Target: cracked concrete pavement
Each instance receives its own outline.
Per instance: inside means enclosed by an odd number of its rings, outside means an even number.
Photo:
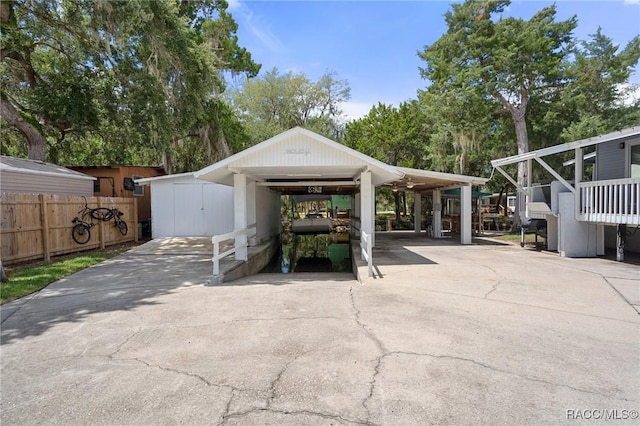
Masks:
[[[375,254],[380,277],[361,285],[349,274],[261,274],[216,287],[204,287],[211,268],[209,255],[192,254],[150,255],[128,253],[75,274],[22,301],[2,307],[1,387],[0,418],[3,425],[58,424],[119,424],[316,425],[357,424],[373,425],[581,423],[567,418],[567,410],[636,410],[640,409],[640,314],[613,284],[620,283],[635,290],[640,284],[640,268],[599,259],[568,259],[511,246],[487,244],[461,246],[451,241],[433,241],[408,235],[380,235]],[[637,424],[637,418],[615,422]]]

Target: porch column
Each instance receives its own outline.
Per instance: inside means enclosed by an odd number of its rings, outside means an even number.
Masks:
[[[414,229],[416,233],[420,233],[421,231],[422,214],[421,213],[421,194],[418,192],[414,192]]]
[[[256,224],[257,220],[256,211],[256,184],[252,181],[246,185],[247,190],[246,194],[247,200],[247,226],[254,224]],[[249,232],[255,232],[252,237],[250,233],[248,237],[248,242],[250,246],[257,246],[257,234],[258,230],[255,228]],[[264,215],[268,217],[268,213],[265,212]]]
[[[583,152],[583,148],[575,148],[575,156],[574,173],[575,171],[574,180],[574,186],[576,189],[575,198],[576,196],[575,208],[574,206],[575,216],[577,221],[579,216],[580,210],[580,205],[581,205],[579,185],[582,181],[584,172]]]
[[[471,185],[465,185],[460,187],[461,206],[460,219],[461,244],[472,244],[472,196]]]
[[[361,229],[368,234],[371,235],[371,239],[372,247],[375,246],[375,218],[374,211],[375,207],[374,198],[375,200],[374,194],[375,188],[372,184],[372,177],[370,171],[361,172],[360,191]]]
[[[432,203],[433,205],[433,217],[432,221],[433,237],[436,238],[442,238],[442,213],[441,194],[441,190],[434,188],[432,197],[433,199]]]
[[[247,187],[246,176],[237,172],[234,176],[234,231],[242,230],[247,228]],[[244,234],[239,236],[235,237],[235,247],[245,246],[236,250],[235,255],[236,260],[248,260],[248,251],[246,245],[248,235]]]

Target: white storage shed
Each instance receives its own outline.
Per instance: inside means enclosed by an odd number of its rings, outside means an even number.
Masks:
[[[193,237],[210,236],[233,231],[233,188],[228,186],[213,183],[193,178],[193,173],[185,173],[135,180],[138,184],[151,186],[151,218],[152,238],[173,237]]]

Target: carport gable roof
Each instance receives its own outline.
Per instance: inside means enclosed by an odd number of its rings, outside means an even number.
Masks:
[[[234,173],[243,173],[252,179],[259,181],[272,180],[356,180],[362,171],[369,169],[372,174],[372,184],[378,185],[402,178],[403,173],[398,169],[313,132],[299,127],[296,127],[194,173],[194,177],[231,186]]]

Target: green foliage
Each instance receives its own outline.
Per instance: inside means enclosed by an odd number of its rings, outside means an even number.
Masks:
[[[636,37],[622,50],[599,30],[587,41],[577,41],[571,33],[577,24],[577,17],[557,22],[555,6],[545,7],[528,20],[501,16],[510,1],[491,1],[467,0],[453,5],[445,18],[449,30],[442,37],[419,53],[426,66],[420,69],[421,75],[433,83],[425,90],[420,92],[418,99],[433,131],[427,149],[432,167],[438,170],[487,176],[489,160],[592,136],[640,124],[640,102],[630,100],[630,93],[639,89],[627,82],[640,56],[640,38]],[[544,181],[550,178],[544,169],[535,167],[530,172],[534,181]],[[497,173],[489,183],[491,189],[499,191],[507,182]],[[559,157],[547,160],[559,169],[563,158]],[[527,175],[521,169],[517,175],[521,181]]]
[[[566,77],[564,71],[572,43],[572,32],[576,25],[575,17],[559,22],[555,21],[556,5],[544,8],[527,21],[511,17],[495,19],[511,3],[507,0],[493,1],[467,0],[461,4],[452,4],[452,10],[444,16],[449,30],[432,45],[425,48],[419,55],[426,63],[426,67],[420,69],[421,75],[434,83],[427,89],[426,101],[428,105],[435,102],[449,106],[444,110],[438,128],[442,139],[448,133],[459,150],[459,169],[465,169],[467,152],[479,146],[482,135],[487,135],[492,125],[489,121],[491,115],[500,112],[508,113],[514,123],[518,153],[528,152],[529,146],[526,117],[530,99],[544,98],[562,85]],[[524,180],[526,173],[523,168],[518,175],[520,182]],[[462,118],[454,118],[462,112]]]
[[[317,81],[311,81],[305,74],[289,72],[282,75],[276,67],[260,77],[248,80],[230,93],[230,100],[246,127],[250,138],[250,144],[258,143],[296,126],[300,126],[332,138],[337,138],[341,132],[342,125],[340,120],[341,112],[339,105],[350,98],[350,89],[346,80],[339,80],[334,72],[327,72]]]
[[[70,164],[94,164],[159,163],[163,157],[182,153],[180,142],[191,146],[187,153],[210,158],[216,157],[215,149],[228,152],[223,125],[236,123],[221,119],[217,111],[223,108],[219,96],[224,89],[224,72],[256,75],[261,67],[253,62],[249,53],[238,45],[237,25],[226,11],[227,2],[219,0],[97,1],[67,0],[15,0],[2,2],[2,77],[1,86],[4,128],[8,123],[24,135],[31,157],[44,157],[45,150],[34,149],[43,143],[50,148],[50,160]],[[197,141],[203,128],[216,129],[216,137]],[[212,138],[216,143],[206,144]]]
[[[416,101],[400,103],[398,108],[380,103],[372,108],[366,117],[348,123],[345,128],[344,143],[350,147],[386,163],[405,167],[422,168],[428,166],[426,149],[428,134],[424,126],[425,118]]]

